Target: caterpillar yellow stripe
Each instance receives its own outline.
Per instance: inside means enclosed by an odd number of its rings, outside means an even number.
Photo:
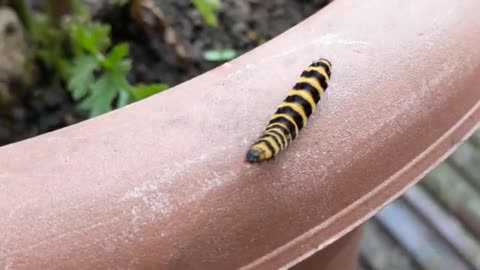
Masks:
[[[246,161],[250,163],[259,163],[274,158],[279,152],[283,150],[296,138],[300,131],[306,124],[309,117],[312,113],[327,88],[331,73],[332,66],[329,60],[322,58],[315,61],[303,71],[299,79],[284,101],[280,105],[275,113],[271,118],[265,131],[251,147],[247,153],[246,157]]]

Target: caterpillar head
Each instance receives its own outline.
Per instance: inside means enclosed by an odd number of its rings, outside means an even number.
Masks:
[[[273,159],[273,153],[268,149],[266,145],[262,142],[263,143],[257,143],[253,145],[247,153],[246,157],[246,161],[250,163],[259,163],[268,160]]]
[[[252,148],[247,153],[246,157],[246,161],[250,163],[256,163],[261,161],[261,157],[262,155],[260,151]]]

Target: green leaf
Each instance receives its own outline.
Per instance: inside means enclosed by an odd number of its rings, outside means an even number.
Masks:
[[[59,57],[57,62],[56,63],[56,69],[58,73],[58,74],[62,80],[68,81],[72,73],[71,72],[72,68],[73,70],[73,65],[68,59],[61,57]]]
[[[65,49],[64,48],[69,37],[67,32],[63,29],[59,28],[52,24],[50,18],[41,13],[35,15],[32,19],[34,27],[31,30],[32,52],[31,50],[32,58],[40,60],[49,68],[53,71],[53,80],[62,79],[67,79],[71,66],[71,61],[68,57]]]
[[[222,50],[209,50],[204,52],[203,54],[203,58],[208,61],[217,62],[221,62],[228,61],[236,57],[236,51],[232,49],[226,49]]]
[[[89,22],[83,23],[79,22],[71,24],[70,31],[71,38],[74,43],[82,49],[92,54],[96,54],[101,53],[104,49],[110,45],[110,26],[99,23],[93,22]]]
[[[166,84],[152,84],[150,85],[140,84],[135,86],[132,90],[132,94],[135,100],[140,100],[148,97],[163,91],[169,88],[170,87]]]
[[[90,85],[94,82],[94,78],[93,74],[94,70],[98,68],[99,64],[97,60],[94,56],[84,56],[75,59],[73,67],[71,71],[71,76],[68,82],[68,88],[72,93],[73,99],[78,100],[86,96]]]
[[[120,43],[112,48],[112,49],[108,55],[101,64],[108,70],[114,68],[114,66],[122,64],[120,63],[124,58],[128,56],[129,52],[129,48],[127,43]],[[127,71],[127,73],[130,68],[129,66]]]
[[[122,92],[129,92],[131,87],[126,79],[126,73],[116,72],[107,72],[100,77],[91,87],[91,94],[80,103],[80,108],[86,110],[90,112],[90,117],[94,117],[104,113],[112,110],[112,104],[115,98]]]
[[[129,91],[121,91],[119,94],[116,106],[117,108],[121,108],[121,107],[125,106],[131,102],[132,98],[131,92]]]
[[[90,18],[91,16],[88,6],[84,1],[78,0],[73,0],[73,12],[76,16],[84,18]]]
[[[91,94],[82,101],[79,105],[80,108],[90,112],[89,113],[90,117],[94,117],[109,111],[112,109],[111,104],[117,93],[115,87],[111,84],[109,76],[101,76],[91,87]]]
[[[218,26],[218,20],[217,16],[216,11],[220,9],[222,3],[218,0],[192,0],[193,4],[200,13],[201,14],[205,21],[209,26],[216,27]]]

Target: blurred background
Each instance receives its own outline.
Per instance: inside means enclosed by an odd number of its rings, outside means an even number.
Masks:
[[[296,1],[277,0],[273,1],[197,0],[92,0],[88,1],[70,0],[0,0],[0,146],[76,123],[90,117],[96,116],[165,90],[230,60],[256,47],[306,18],[327,4],[326,0]]]
[[[86,1],[60,0],[0,1],[0,146],[58,129],[107,112],[163,91],[232,59],[260,45],[296,24],[328,4],[328,0],[274,0],[270,1],[250,0],[241,1],[229,0],[95,0]],[[359,264],[359,269],[456,269],[480,269],[480,133],[477,132],[448,158],[403,196],[388,206],[366,224]]]

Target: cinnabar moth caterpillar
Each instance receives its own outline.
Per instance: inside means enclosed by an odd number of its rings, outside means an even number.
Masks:
[[[300,78],[295,85],[286,98],[280,105],[275,113],[271,118],[265,131],[251,147],[247,153],[246,157],[246,161],[250,163],[257,163],[272,159],[282,150],[286,149],[289,144],[296,138],[300,131],[306,124],[309,117],[312,113],[327,88],[331,73],[332,66],[329,60],[322,58],[314,62],[303,71]]]

